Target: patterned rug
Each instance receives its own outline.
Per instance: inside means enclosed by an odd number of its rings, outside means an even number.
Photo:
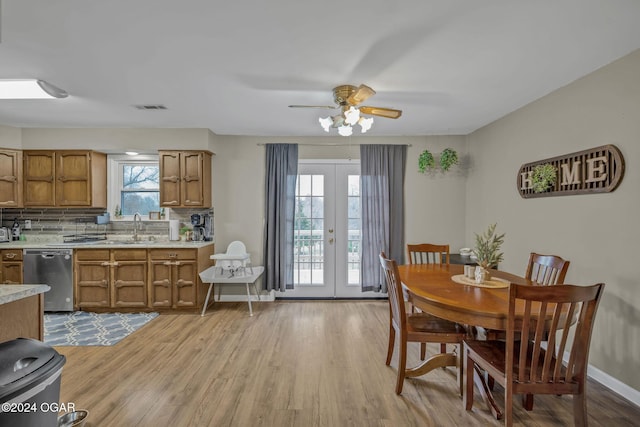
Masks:
[[[70,313],[45,313],[44,318],[45,333],[44,338],[45,343],[51,346],[110,346],[117,343],[156,317],[159,313],[107,313],[74,312]]]

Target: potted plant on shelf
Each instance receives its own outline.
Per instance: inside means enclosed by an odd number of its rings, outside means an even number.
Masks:
[[[433,154],[428,150],[424,150],[420,155],[418,160],[419,172],[424,174],[426,170],[430,170],[435,168],[435,160]]]
[[[443,150],[440,156],[440,161],[439,161],[441,169],[445,172],[449,170],[451,166],[458,164],[458,156],[456,150],[449,148]]]
[[[505,233],[498,235],[495,232],[497,224],[494,223],[488,227],[485,233],[479,235],[475,233],[476,243],[474,250],[478,265],[475,272],[475,279],[476,283],[482,283],[485,281],[490,279],[490,275],[488,269],[497,266],[503,259],[503,254],[500,250],[502,243],[503,245]]]
[[[555,185],[557,181],[557,168],[553,165],[549,163],[545,163],[535,166],[533,169],[531,177],[532,183],[532,188],[535,193],[541,193],[547,191]]]

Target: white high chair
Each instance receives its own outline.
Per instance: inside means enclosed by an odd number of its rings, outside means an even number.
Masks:
[[[243,242],[239,241],[234,241],[229,244],[225,253],[211,255],[210,258],[216,260],[216,265],[209,268],[199,274],[203,283],[208,283],[209,287],[201,315],[204,315],[208,307],[214,283],[218,283],[218,300],[220,300],[221,284],[245,284],[247,293],[247,298],[250,316],[253,315],[252,311],[251,298],[249,284],[252,284],[258,300],[260,300],[260,296],[255,283],[264,271],[264,266],[258,266],[254,268],[251,264],[250,255],[246,252],[246,248]]]
[[[234,276],[237,271],[247,274],[245,270],[248,266],[251,270],[251,274],[253,274],[253,269],[252,271],[250,256],[246,251],[246,247],[242,241],[233,241],[228,245],[226,253],[222,254],[214,254],[209,258],[216,260],[216,267],[220,267],[220,275],[224,274],[225,269],[230,272],[230,277]]]

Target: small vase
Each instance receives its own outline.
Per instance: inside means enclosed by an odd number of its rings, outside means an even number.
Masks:
[[[485,268],[481,266],[477,266],[475,270],[475,281],[477,284],[481,284],[490,279],[490,275],[489,271]]]

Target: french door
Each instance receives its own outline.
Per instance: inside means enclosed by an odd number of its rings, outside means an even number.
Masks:
[[[312,163],[300,162],[298,170],[295,205],[296,209],[294,235],[294,289],[276,293],[278,297],[313,298],[357,298],[376,297],[375,293],[362,293],[360,281],[360,255],[361,233],[360,200],[360,165],[354,162],[342,163]]]

